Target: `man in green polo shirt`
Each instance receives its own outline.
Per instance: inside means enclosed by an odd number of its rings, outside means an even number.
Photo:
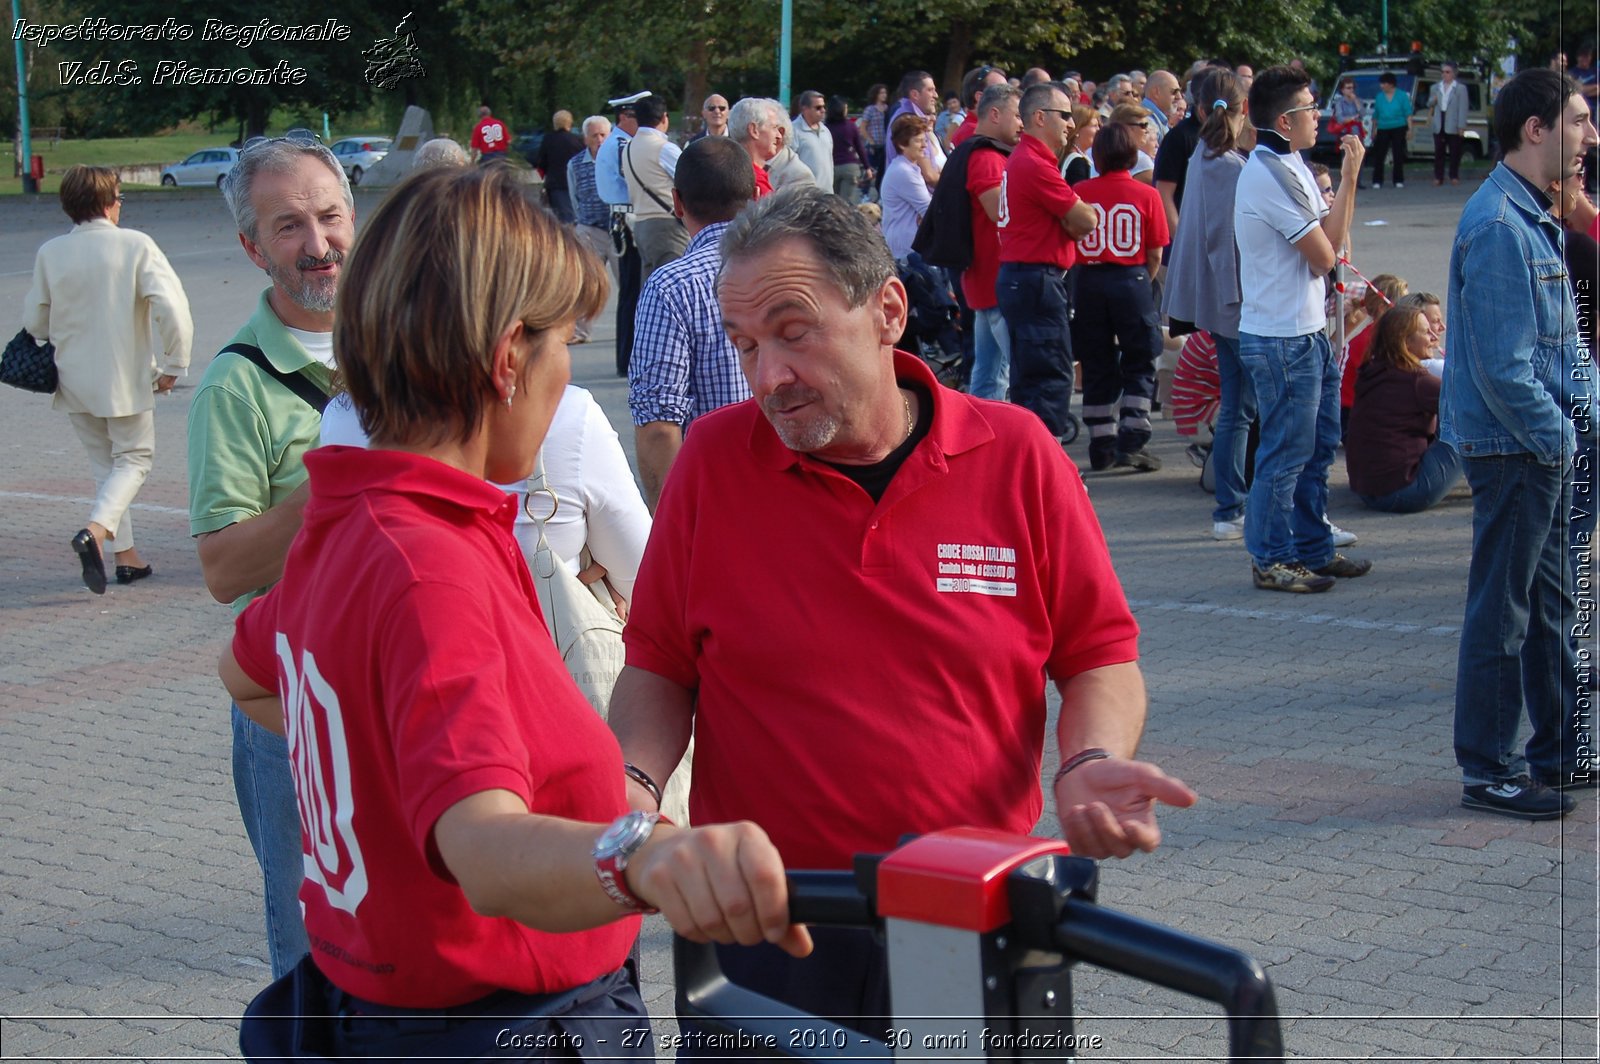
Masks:
[[[223,186],[245,253],[272,278],[253,315],[206,370],[191,405],[188,426],[190,523],[208,590],[237,612],[280,578],[289,545],[300,527],[307,490],[303,454],[318,442],[322,405],[331,386],[333,309],[342,260],[354,240],[354,204],[348,181],[333,153],[312,138],[292,136],[248,144]],[[285,740],[246,719],[235,706],[232,711],[234,780],[241,813],[264,876],[266,924],[273,977],[287,973],[309,949],[297,897],[303,874],[300,825]]]

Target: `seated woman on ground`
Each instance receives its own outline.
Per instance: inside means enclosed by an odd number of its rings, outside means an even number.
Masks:
[[[1442,378],[1445,355],[1444,342],[1445,324],[1441,302],[1437,295],[1427,292],[1406,293],[1394,302],[1397,307],[1412,307],[1423,312],[1429,323],[1431,341],[1428,355],[1422,359],[1423,368],[1437,378]]]
[[[1355,393],[1355,387],[1360,368],[1367,357],[1376,332],[1376,322],[1396,301],[1407,293],[1408,285],[1404,278],[1384,273],[1374,276],[1364,290],[1358,303],[1360,314],[1351,330],[1348,316],[1346,341],[1341,373],[1341,438],[1347,436]]]
[[[1416,513],[1434,506],[1463,478],[1462,460],[1437,434],[1441,381],[1423,369],[1422,360],[1429,353],[1432,331],[1425,313],[1413,307],[1395,307],[1377,321],[1371,349],[1358,374],[1346,448],[1346,459],[1351,487],[1369,508],[1392,513]]]

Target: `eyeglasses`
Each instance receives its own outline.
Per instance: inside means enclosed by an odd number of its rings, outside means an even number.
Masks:
[[[1069,110],[1049,108],[1040,108],[1039,110],[1043,112],[1056,114],[1062,117],[1064,121],[1073,122],[1073,112]]]
[[[1332,198],[1335,196],[1335,192],[1331,185],[1329,186],[1319,186],[1319,190],[1325,198]]]
[[[1282,113],[1286,116],[1288,116],[1303,112],[1314,112],[1320,109],[1316,103],[1303,105],[1287,109]]]
[[[729,105],[705,105],[702,110],[709,111],[716,111],[720,112],[729,110]]]

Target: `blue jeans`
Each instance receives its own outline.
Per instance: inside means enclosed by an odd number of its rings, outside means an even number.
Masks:
[[[1011,349],[1008,329],[998,307],[973,311],[974,359],[969,391],[974,397],[1004,401],[1009,390]]]
[[[265,916],[270,961],[274,979],[283,977],[310,951],[298,894],[305,874],[299,811],[293,784],[286,740],[248,719],[236,706],[232,706],[233,774],[237,800],[248,837],[263,872]]]
[[[1418,513],[1437,505],[1462,478],[1462,460],[1444,440],[1435,440],[1425,452],[1412,483],[1382,497],[1364,494],[1359,496],[1368,507],[1381,511],[1400,514]]]
[[[1340,377],[1328,337],[1321,331],[1296,337],[1266,337],[1240,333],[1240,359],[1254,388],[1261,422],[1255,472],[1245,516],[1245,545],[1259,567],[1297,561],[1314,570],[1331,562],[1334,552],[1330,527],[1325,519],[1328,475],[1339,441]]]
[[[1239,339],[1213,333],[1220,380],[1220,402],[1213,429],[1212,463],[1215,481],[1214,493],[1217,505],[1213,513],[1213,522],[1234,521],[1244,513],[1247,488],[1245,481],[1246,459],[1250,425],[1257,419],[1257,405],[1254,386],[1239,357]]]
[[[1569,468],[1541,464],[1530,452],[1467,458],[1463,465],[1473,493],[1473,549],[1468,575],[1465,614],[1458,661],[1454,733],[1455,751],[1465,785],[1495,783],[1514,778],[1524,770],[1547,782],[1579,768],[1577,748],[1563,749],[1562,723],[1576,714],[1576,657],[1565,626],[1575,614],[1566,550],[1572,479]],[[1524,707],[1532,728],[1523,758],[1513,748]]]

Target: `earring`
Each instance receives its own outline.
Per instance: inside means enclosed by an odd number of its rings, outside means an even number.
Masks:
[[[508,409],[511,408],[514,396],[516,392],[516,384],[511,384],[504,400],[505,404]]]

